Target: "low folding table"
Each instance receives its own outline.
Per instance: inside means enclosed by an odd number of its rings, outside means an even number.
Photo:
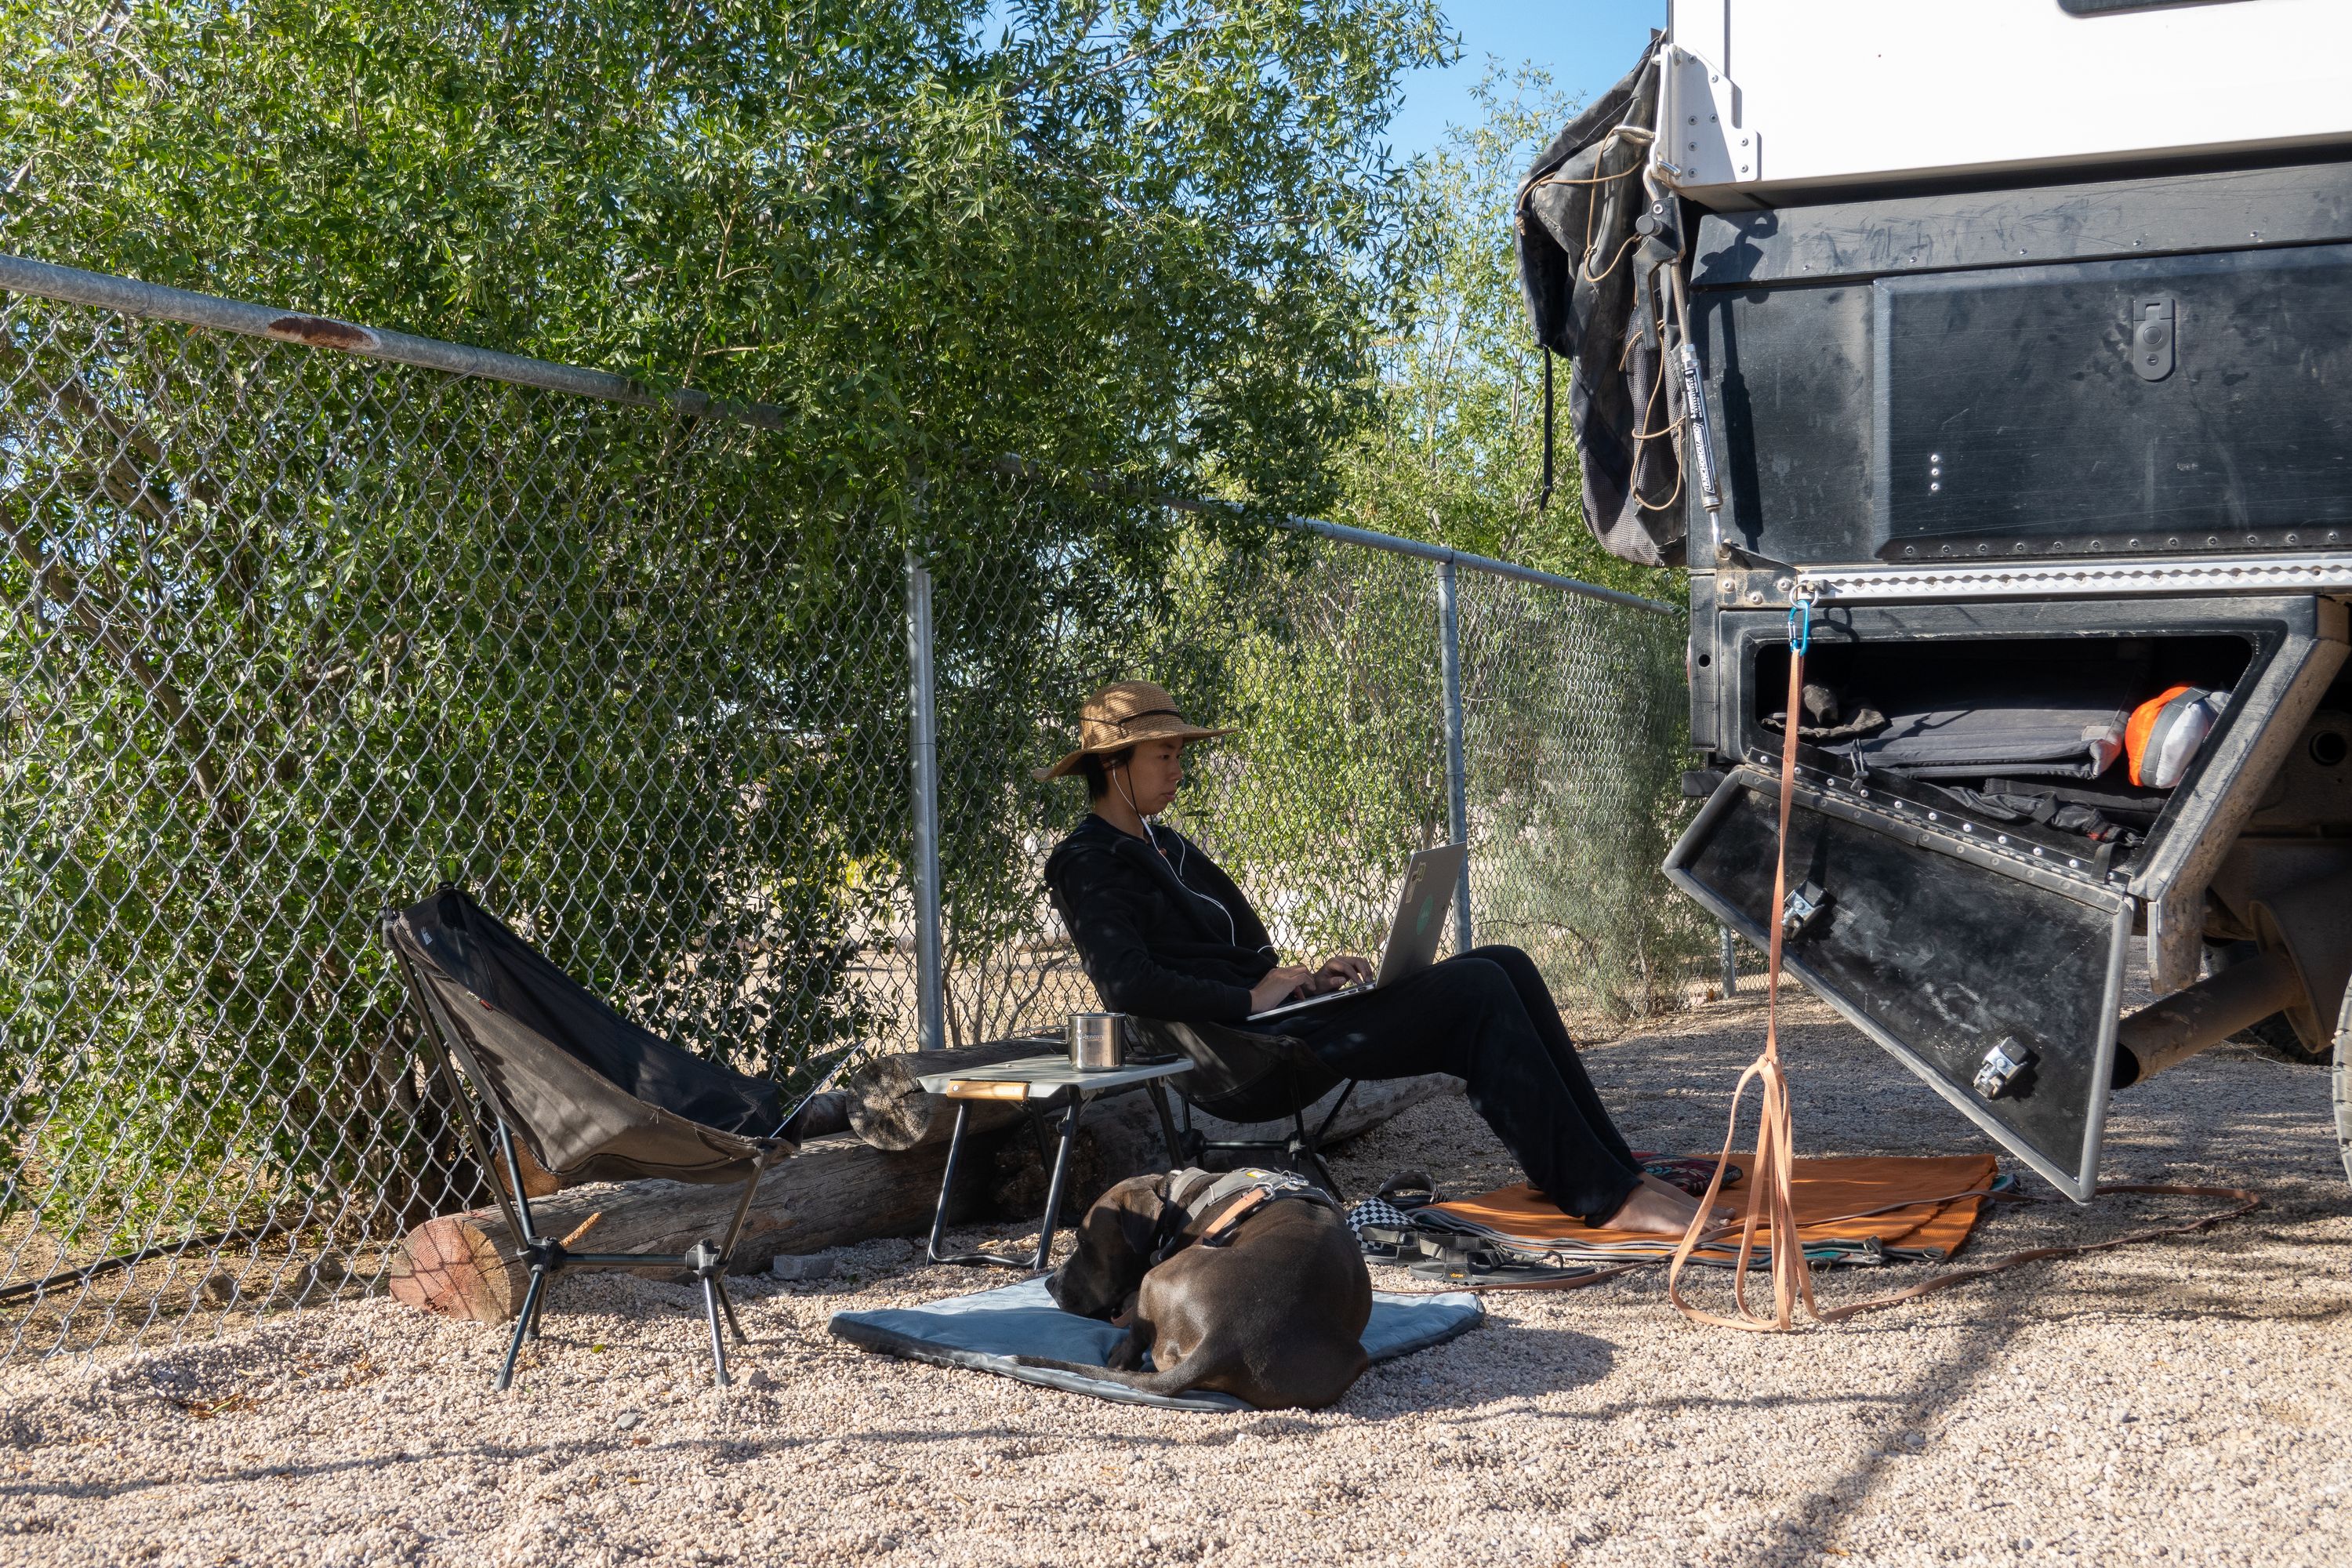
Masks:
[[[919,1077],[918,1083],[926,1091],[958,1102],[940,1195],[927,1249],[931,1262],[1043,1272],[1047,1268],[1081,1108],[1088,1100],[1139,1088],[1150,1093],[1159,1118],[1173,1170],[1180,1159],[1178,1136],[1163,1080],[1191,1069],[1192,1063],[1184,1058],[1102,1070],[1075,1068],[1066,1054],[1056,1052],[962,1071]],[[1030,1114],[1042,1161],[1045,1156],[1044,1111],[1058,1106],[1062,1112],[1059,1145],[1053,1157],[1045,1212],[1034,1260],[1025,1260],[986,1251],[946,1256],[940,1250],[949,1204],[972,1102],[1019,1101]]]

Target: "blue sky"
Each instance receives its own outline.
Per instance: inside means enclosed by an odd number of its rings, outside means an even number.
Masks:
[[[1399,161],[1436,146],[1447,125],[1475,117],[1469,93],[1486,69],[1490,56],[1508,68],[1525,60],[1547,69],[1562,91],[1589,100],[1621,77],[1637,58],[1652,28],[1664,26],[1667,0],[1444,0],[1444,10],[1462,42],[1462,59],[1454,68],[1420,71],[1405,82],[1403,105],[1389,128]]]
[[[1402,106],[1390,126],[1392,148],[1400,161],[1436,147],[1449,123],[1466,121],[1475,114],[1469,95],[1493,58],[1507,68],[1528,61],[1547,69],[1563,92],[1589,100],[1628,70],[1645,44],[1651,28],[1664,26],[1667,0],[1441,0],[1446,16],[1462,46],[1461,62],[1451,68],[1422,70],[1406,81]],[[991,38],[1005,26],[1011,8],[1005,0],[994,0],[979,27]]]

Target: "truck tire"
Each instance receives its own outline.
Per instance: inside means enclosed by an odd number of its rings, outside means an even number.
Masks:
[[[2348,985],[2339,1014],[2334,1040],[2333,1102],[2340,1153],[2348,1180],[2352,1180],[2352,985]]]

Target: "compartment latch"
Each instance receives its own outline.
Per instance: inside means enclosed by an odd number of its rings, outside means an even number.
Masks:
[[[1986,1054],[1973,1079],[1973,1087],[1981,1097],[1989,1100],[1998,1100],[2013,1091],[2021,1091],[2038,1057],[2033,1050],[2011,1036],[2004,1038]]]
[[[2129,355],[2134,370],[2142,379],[2152,383],[2166,379],[2174,370],[2177,316],[2174,300],[2168,299],[2135,300]]]
[[[1781,921],[1783,938],[1791,940],[1802,934],[1827,909],[1832,901],[1832,896],[1816,882],[1809,880],[1786,894]]]

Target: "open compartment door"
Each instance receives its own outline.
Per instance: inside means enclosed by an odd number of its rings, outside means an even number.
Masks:
[[[2133,924],[2133,900],[2091,875],[2072,875],[1995,847],[1908,805],[1874,804],[1868,787],[1831,793],[1800,780],[1792,802],[1787,879],[1801,926],[1784,944],[1784,966],[2030,1166],[2079,1203],[2095,1193],[2105,1113],[2112,1078],[2125,963]],[[1780,780],[1751,765],[1727,776],[1669,855],[1664,869],[1675,884],[1760,949],[1769,944]]]

